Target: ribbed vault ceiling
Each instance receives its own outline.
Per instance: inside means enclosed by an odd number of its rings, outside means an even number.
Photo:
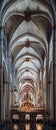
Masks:
[[[28,84],[29,86],[30,87],[36,85],[38,78],[39,74],[39,70],[42,68],[44,61],[44,59],[48,51],[48,46],[50,39],[52,31],[52,19],[51,14],[49,10],[45,4],[39,1],[35,0],[17,0],[9,4],[9,9],[8,6],[7,6],[4,12],[3,23],[5,22],[6,29],[7,35],[7,40],[9,47],[10,51],[10,55],[12,59],[14,65],[14,69],[15,69],[18,82],[22,81],[20,82],[25,85],[22,86],[26,86]],[[25,84],[26,81],[26,85]],[[29,82],[29,84],[27,83]]]

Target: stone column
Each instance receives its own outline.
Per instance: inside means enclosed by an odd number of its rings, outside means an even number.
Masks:
[[[8,103],[8,119],[10,119],[10,92],[11,84],[12,83],[8,82],[8,100],[9,98]]]
[[[51,76],[50,69],[49,65],[52,57],[51,56],[52,56],[52,54],[50,55],[50,52],[53,53],[50,51],[50,48],[48,49],[48,54],[46,59],[46,109],[49,119],[51,119],[51,116],[52,114],[51,114],[53,112],[53,108],[50,107],[53,107],[53,104],[52,103],[53,103],[53,101],[51,101],[53,99],[53,91],[52,91],[52,85],[50,83],[53,81],[50,82],[50,76]],[[52,104],[52,106],[51,105]],[[50,43],[51,44],[51,43]],[[51,46],[50,47],[51,47]],[[52,97],[51,97],[52,96]],[[52,118],[53,118],[53,117]]]
[[[49,115],[50,105],[50,89],[48,83],[48,79],[49,81],[48,77],[49,79],[48,74],[49,65],[48,61],[48,57],[46,57],[46,111]]]
[[[2,33],[2,26],[0,26],[0,120],[1,120],[4,118],[2,117],[3,113],[3,70],[2,61],[2,57],[3,45],[3,40],[2,36],[3,38]]]
[[[54,118],[53,114],[54,116],[53,109],[53,95],[54,97],[53,92],[53,32],[52,34],[50,43],[49,54],[49,84],[48,82],[50,93],[49,92],[50,98],[50,114],[49,118],[53,120]]]
[[[53,98],[54,104],[53,102],[54,110],[54,120],[56,120],[56,25],[54,25],[54,29],[53,40],[53,96],[54,94]],[[56,21],[55,20],[55,22],[56,22]]]
[[[3,110],[4,116],[4,120],[6,119],[6,115],[7,109],[6,111],[7,107],[7,93],[6,89],[7,85],[6,87],[6,82],[4,80],[3,84],[4,88],[3,99]]]
[[[37,86],[34,81],[34,102],[35,108],[37,105]]]
[[[10,70],[11,72],[10,68],[10,66],[11,68],[10,63],[9,51],[8,49],[7,60],[8,71],[8,75],[7,88],[7,99],[8,97],[7,102],[7,104],[8,108],[7,106],[8,112],[8,120],[10,117],[10,95],[11,85],[10,81],[11,83],[10,78]]]
[[[39,99],[39,95],[40,85],[40,72],[39,70],[38,81],[38,91],[37,95],[38,93],[37,97],[38,95],[37,104],[38,106],[37,107],[41,106],[40,105]]]
[[[13,95],[14,91],[13,93],[13,88],[11,88],[11,93],[10,91],[11,95],[11,107],[13,107]]]
[[[5,92],[4,93],[4,97],[5,109],[5,119],[8,119],[9,117],[9,90],[8,85],[9,87],[9,82],[8,81],[4,81]]]
[[[50,91],[50,119],[52,119],[53,121],[54,117],[53,106],[53,95],[54,97],[53,92],[53,63],[51,61],[50,70],[50,79],[49,83]]]
[[[41,91],[41,99],[42,97],[41,101],[41,105],[43,108],[43,68],[41,68],[40,73],[41,77],[40,75],[40,79]]]
[[[3,68],[1,64],[0,65],[0,120],[3,120]]]

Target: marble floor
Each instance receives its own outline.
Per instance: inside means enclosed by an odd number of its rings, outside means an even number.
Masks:
[[[12,123],[8,124],[0,125],[0,130],[56,130],[56,126],[48,124],[43,125],[42,123],[37,123],[35,126],[32,122],[32,124],[28,123],[25,124],[21,123],[22,124],[15,123]]]

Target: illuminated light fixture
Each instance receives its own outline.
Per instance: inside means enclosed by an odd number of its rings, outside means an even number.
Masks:
[[[28,130],[30,130],[30,124],[29,123],[25,125],[25,129]]]
[[[36,117],[36,120],[40,120],[45,118],[41,115],[39,113]]]
[[[19,125],[15,124],[14,123],[13,130],[18,130],[18,126]]]
[[[43,130],[43,125],[41,124],[36,124],[36,130]]]
[[[15,120],[19,119],[19,115],[18,114],[14,114],[12,117],[12,119],[16,119]]]
[[[30,120],[30,115],[28,114],[26,114],[25,117],[26,120]]]

